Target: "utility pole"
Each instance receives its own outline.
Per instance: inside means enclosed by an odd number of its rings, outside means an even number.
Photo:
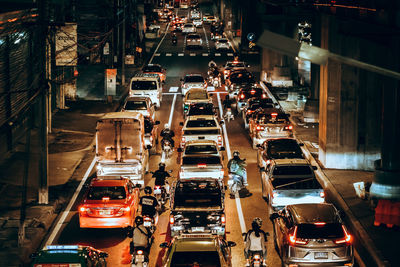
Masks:
[[[47,0],[39,0],[38,5],[39,19],[38,17],[39,27],[39,48],[40,46],[39,57],[40,81],[40,87],[41,93],[40,106],[41,120],[39,140],[40,148],[41,153],[40,154],[39,181],[38,204],[48,204],[48,134],[48,120],[47,115],[48,107],[48,93],[49,87],[47,83],[46,63],[47,57],[47,43],[46,41],[48,25],[48,5]]]
[[[125,84],[125,67],[126,41],[126,0],[123,0],[123,12],[122,31],[122,70],[121,83],[123,87]]]

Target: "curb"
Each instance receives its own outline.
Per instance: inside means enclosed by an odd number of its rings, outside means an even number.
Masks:
[[[312,155],[306,146],[302,146],[301,148],[306,157],[312,165],[318,166],[318,168],[315,172],[317,178],[324,188],[330,191],[335,200],[340,206],[340,207],[345,213],[348,218],[352,228],[360,238],[360,240],[363,240],[362,245],[368,252],[374,261],[376,265],[380,267],[384,267],[389,266],[384,262],[384,258],[379,250],[377,249],[372,240],[364,228],[358,220],[354,215],[345,201],[330,181],[323,171],[321,167]],[[274,103],[278,103],[281,109],[281,106],[265,84],[264,81],[260,81],[260,85],[267,93]],[[356,260],[361,267],[370,266],[365,263],[356,250],[354,250]],[[302,142],[302,140],[295,137],[298,141]],[[295,124],[292,120],[290,117],[291,122]]]

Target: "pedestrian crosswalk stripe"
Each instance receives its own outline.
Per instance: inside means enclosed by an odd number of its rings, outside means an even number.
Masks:
[[[202,53],[202,56],[208,56],[208,53]]]
[[[221,54],[219,53],[215,53],[215,56],[221,56]]]
[[[194,53],[190,53],[190,56],[196,56],[196,54]]]
[[[184,53],[178,53],[178,56],[184,56]]]
[[[160,53],[155,53],[154,56],[160,56]]]
[[[170,53],[166,53],[166,56],[172,56],[172,54]]]
[[[179,88],[180,87],[170,87],[169,92],[177,92]]]
[[[233,56],[233,53],[227,53],[227,56]]]

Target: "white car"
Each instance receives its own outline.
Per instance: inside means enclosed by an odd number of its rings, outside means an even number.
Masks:
[[[188,74],[182,79],[181,80],[181,86],[182,96],[186,96],[185,95],[190,89],[195,88],[200,88],[205,89],[207,85],[206,81],[205,80],[201,74]]]
[[[200,18],[201,15],[199,11],[197,10],[192,10],[191,13],[191,17],[192,19],[196,19]]]
[[[186,45],[187,49],[195,47],[197,48],[201,48],[202,46],[202,39],[200,35],[199,34],[195,34],[191,33],[192,34],[188,34],[186,38]]]
[[[193,23],[187,23],[185,24],[184,25],[182,31],[182,33],[196,33],[196,28]]]
[[[229,42],[227,38],[221,38],[215,41],[215,46],[216,50],[229,50],[231,47]]]
[[[195,19],[191,22],[197,27],[201,27],[203,25],[203,21],[199,18],[200,19]]]

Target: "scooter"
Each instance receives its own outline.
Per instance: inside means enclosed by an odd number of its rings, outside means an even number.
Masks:
[[[167,194],[166,190],[165,185],[163,186],[159,185],[155,185],[154,188],[153,193],[154,191],[154,196],[157,200],[160,205],[160,209],[163,210],[165,205],[167,201]]]
[[[170,141],[170,140],[164,138],[163,140],[162,138],[162,149],[164,154],[164,158],[167,159],[171,157],[173,148],[172,149],[172,145]]]
[[[232,109],[231,108],[227,108],[224,116],[224,119],[228,121],[229,122],[231,121],[229,120],[234,120],[234,116],[232,112]]]
[[[149,261],[148,256],[144,247],[135,247],[133,252],[132,255],[131,267],[145,267],[149,266]]]
[[[232,196],[235,196],[243,187],[244,189],[243,177],[237,174],[231,173],[229,173],[228,187],[230,192],[231,197]]]
[[[267,266],[263,258],[262,258],[260,253],[256,252],[257,253],[252,253],[251,257],[250,258],[250,266],[253,267],[263,267]]]

